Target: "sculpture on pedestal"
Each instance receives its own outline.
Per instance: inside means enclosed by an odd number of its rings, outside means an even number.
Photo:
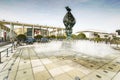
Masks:
[[[67,39],[71,39],[72,31],[72,27],[75,25],[76,21],[74,17],[71,12],[71,10],[68,6],[66,7],[65,7],[67,11],[66,15],[64,17],[63,22],[65,26],[65,32],[67,36]]]

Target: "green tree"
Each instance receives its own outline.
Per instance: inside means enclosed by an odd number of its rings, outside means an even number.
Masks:
[[[21,41],[25,41],[26,40],[26,36],[24,34],[20,34],[17,36],[17,40]]]
[[[55,35],[51,35],[50,38],[55,39],[57,37]]]
[[[99,34],[98,33],[95,37],[95,41],[99,42],[103,39],[101,39]]]
[[[113,43],[117,45],[117,48],[119,43],[120,45],[120,38],[115,36],[113,36]]]
[[[77,39],[77,35],[73,34],[72,35],[71,37],[74,39]]]
[[[38,35],[34,37],[37,41],[38,40],[42,38],[43,36],[42,35]]]
[[[107,36],[109,35],[104,35],[105,38],[109,37]]]
[[[65,39],[67,37],[65,36],[57,36],[57,39]]]
[[[81,34],[80,32],[77,36],[78,39],[86,39],[86,35],[85,34],[81,32]]]

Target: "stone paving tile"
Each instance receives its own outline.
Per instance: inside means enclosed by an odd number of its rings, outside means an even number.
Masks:
[[[62,65],[66,65],[67,64],[63,61],[65,60],[59,60],[59,61],[55,63],[60,66]]]
[[[120,70],[119,73],[111,80],[120,80]]]
[[[87,75],[88,74],[93,71],[93,70],[86,68],[88,67],[81,66],[78,68],[74,67],[77,69],[81,72]]]
[[[49,63],[51,64],[47,64],[45,65],[47,69],[50,69],[48,70],[59,67],[58,65],[54,63]]]
[[[5,62],[0,64],[0,72],[4,70],[3,69],[8,62],[7,61]]]
[[[110,80],[110,78],[104,75],[97,72],[92,73],[91,74],[84,76],[86,77],[81,78],[81,80]]]
[[[11,66],[12,62],[13,64],[14,59],[11,59],[8,63],[4,68],[3,71],[6,70],[8,70]]]
[[[26,75],[28,76],[23,76],[19,78],[15,79],[18,80],[34,80],[33,76],[32,78],[31,75]]]
[[[77,68],[82,66],[82,65],[76,62],[72,62],[68,64],[72,67],[73,67]]]
[[[95,70],[99,68],[99,66],[98,65],[94,65],[94,64],[89,63],[84,66],[88,68],[88,69]]]
[[[43,58],[45,59],[39,59],[41,60],[43,64],[49,64],[53,62],[47,58]]]
[[[51,77],[52,76],[48,73],[49,72],[45,70],[43,71],[38,71],[34,73],[35,80],[49,80]]]
[[[44,66],[37,66],[39,67],[34,67],[33,70],[34,73],[41,72],[41,71],[45,71],[46,70]]]
[[[22,60],[24,59],[20,60],[19,66],[19,70],[30,68],[31,68],[30,60]]]
[[[20,70],[17,72],[16,79],[14,80],[34,80],[32,72],[32,69],[23,69],[25,70]]]
[[[54,80],[73,80],[72,77],[71,77],[65,73],[63,74],[62,74],[58,76],[54,77]]]
[[[65,63],[68,64],[75,63],[73,61],[69,60],[64,60]]]
[[[71,76],[73,79],[77,76],[81,78],[86,75],[77,69],[74,69],[67,72],[67,74]]]
[[[20,58],[18,57],[15,62],[13,66],[12,65],[12,70],[17,70],[17,69],[19,65]]]
[[[87,65],[88,63],[83,60],[77,60],[76,62],[82,65]]]
[[[17,70],[13,70],[15,71],[10,71],[10,73],[8,77],[8,80],[15,80],[16,74],[17,74]]]
[[[4,78],[8,76],[8,70],[4,70],[6,71],[0,72],[0,80],[4,80]]]
[[[108,70],[98,69],[97,72],[99,72],[99,73],[104,75],[110,78],[112,78],[116,73],[117,72],[113,72]]]
[[[54,77],[59,75],[65,72],[63,70],[62,71],[60,67],[56,67],[58,68],[54,68],[49,70],[50,74]]]
[[[65,65],[60,67],[64,72],[67,72],[73,70],[74,68],[68,65]]]
[[[104,70],[108,70],[114,72],[120,71],[119,70],[120,68],[118,67],[119,68],[115,67],[114,67],[108,64],[108,65],[103,66],[102,69]]]
[[[49,60],[53,62],[54,62],[54,63],[59,61],[60,60],[56,58],[58,57],[53,56],[48,58],[50,59]]]
[[[39,59],[35,59],[37,60],[31,60],[32,67],[41,66],[42,64]]]

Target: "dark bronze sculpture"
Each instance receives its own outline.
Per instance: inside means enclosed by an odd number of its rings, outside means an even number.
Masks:
[[[66,15],[64,17],[63,22],[65,26],[65,30],[67,37],[67,39],[71,39],[72,29],[73,26],[75,25],[76,21],[71,12],[71,10],[68,6],[66,7],[65,7],[67,11]]]

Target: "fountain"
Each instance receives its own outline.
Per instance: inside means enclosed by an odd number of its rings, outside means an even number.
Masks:
[[[76,41],[67,41],[69,42],[65,41],[52,41],[49,43],[44,43],[34,44],[35,48],[35,52],[36,51],[39,53],[44,53],[45,55],[52,56],[62,56],[60,55],[64,56],[65,55],[72,56],[76,55],[76,57],[81,57],[79,56],[84,55],[92,57],[102,58],[106,58],[107,55],[114,54],[112,55],[119,53],[119,51],[115,50],[109,45],[102,43],[95,43],[90,41],[82,40],[78,40]]]
[[[95,43],[90,41],[78,40],[72,40],[71,36],[72,32],[72,27],[75,25],[76,21],[71,12],[71,9],[67,6],[66,8],[67,12],[65,16],[64,17],[63,22],[65,26],[65,32],[67,37],[66,40],[62,41],[53,41],[49,43],[40,45],[41,46],[37,45],[35,49],[36,49],[36,51],[44,53],[45,55],[54,56],[69,56],[80,57],[82,55],[93,57],[103,58],[110,54],[113,54],[118,52],[110,47],[110,46],[103,43]],[[98,55],[99,54],[101,55]]]

